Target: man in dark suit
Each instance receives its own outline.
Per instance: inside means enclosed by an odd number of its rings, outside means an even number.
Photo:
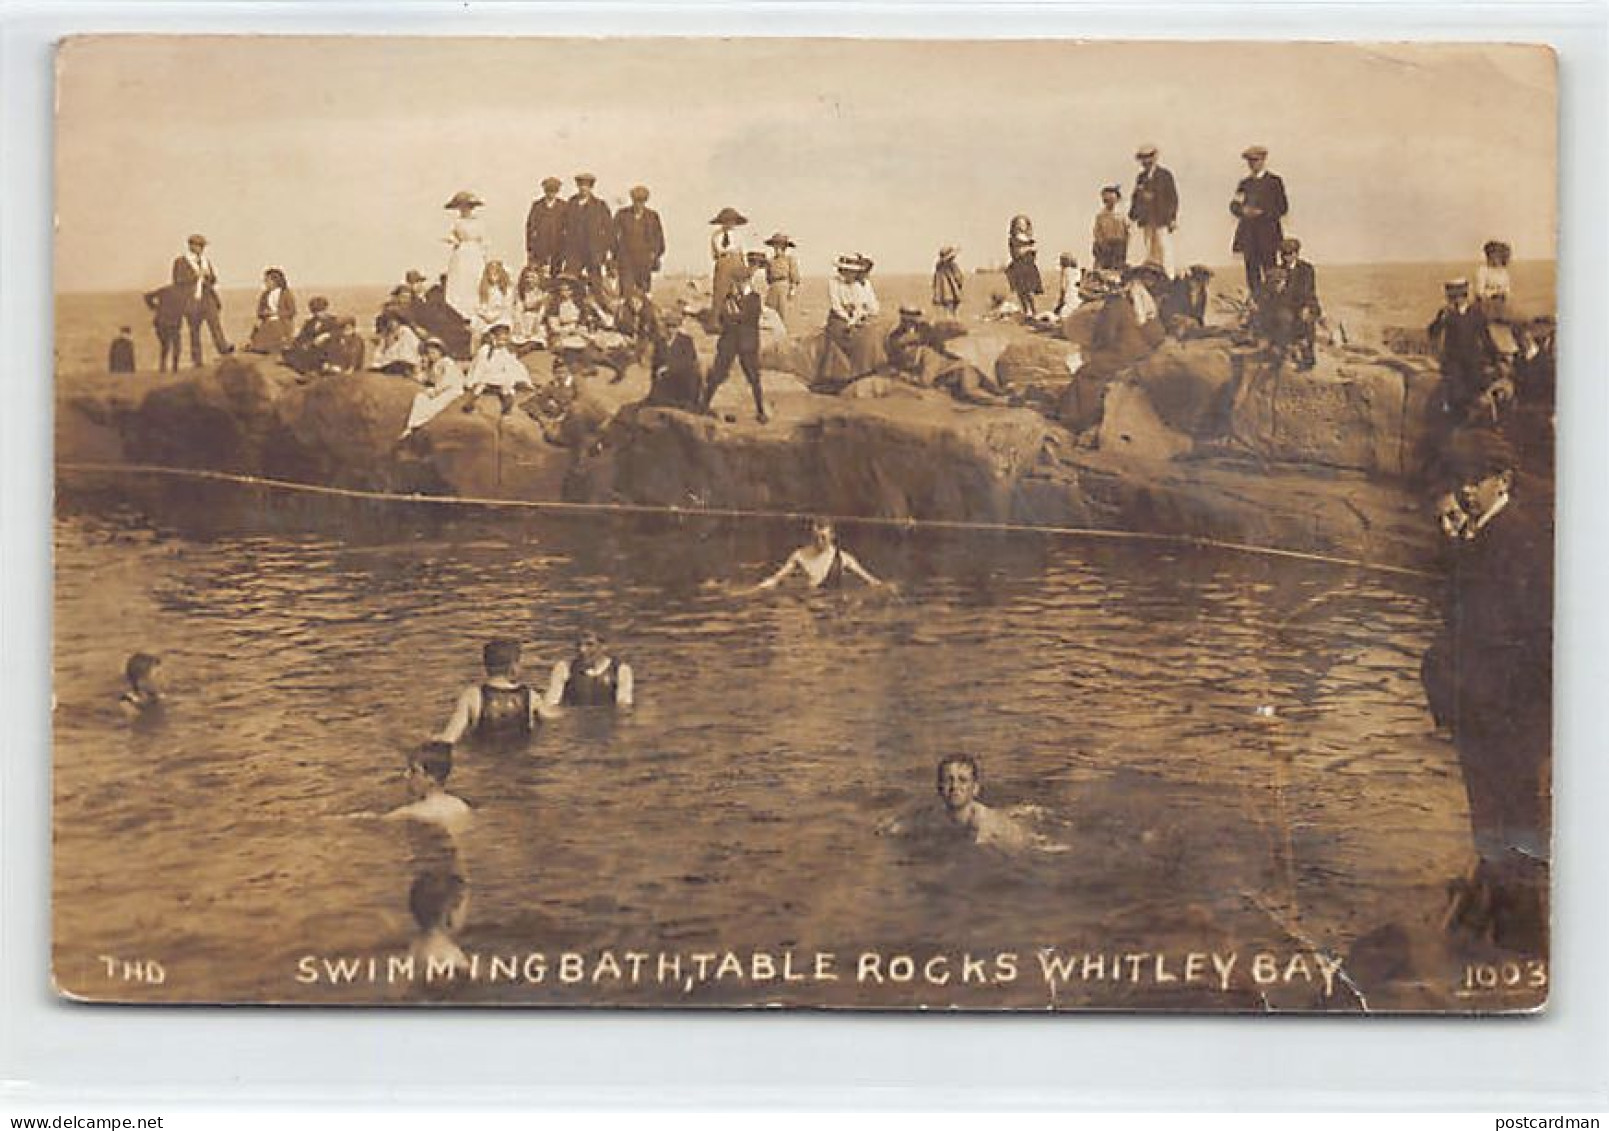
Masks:
[[[1141,230],[1145,246],[1143,262],[1160,266],[1169,279],[1175,274],[1172,234],[1176,229],[1179,203],[1175,181],[1170,171],[1157,164],[1158,152],[1156,145],[1141,145],[1134,154],[1141,165],[1132,196],[1128,216]]]
[[[1286,300],[1294,317],[1293,336],[1297,368],[1310,369],[1316,364],[1315,337],[1317,324],[1322,316],[1322,310],[1317,293],[1315,269],[1311,263],[1301,257],[1301,243],[1295,237],[1283,238],[1279,247],[1278,265],[1286,269],[1288,280]]]
[[[616,212],[614,219],[614,255],[623,299],[636,295],[646,296],[651,292],[652,273],[659,269],[666,245],[661,222],[657,212],[646,207],[650,192],[645,186],[637,185],[630,190],[631,205]]]
[[[541,183],[543,195],[534,202],[528,213],[526,224],[526,241],[529,264],[537,269],[544,279],[552,279],[562,271],[564,261],[568,203],[558,195],[563,183],[556,177],[548,176]]]
[[[1260,292],[1265,272],[1275,264],[1283,233],[1281,221],[1289,209],[1282,179],[1266,170],[1267,148],[1252,145],[1241,154],[1248,164],[1248,175],[1239,182],[1229,210],[1238,220],[1232,250],[1243,256],[1249,294],[1254,296]]]
[[[235,351],[223,332],[220,321],[221,301],[216,290],[217,275],[205,251],[207,240],[200,234],[189,236],[187,253],[176,258],[172,267],[172,284],[178,288],[184,299],[184,316],[188,325],[192,360],[194,367],[202,366],[201,324],[205,323],[211,334],[218,355],[227,355]]]
[[[612,264],[614,241],[613,217],[606,202],[594,195],[595,177],[588,172],[575,176],[577,191],[569,200],[566,220],[564,264],[566,271],[586,281],[596,302],[604,295],[603,283],[606,271]]]

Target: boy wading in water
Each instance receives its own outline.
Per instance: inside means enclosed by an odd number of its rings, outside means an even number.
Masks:
[[[470,685],[461,693],[450,718],[438,736],[439,741],[455,746],[465,735],[494,742],[528,739],[539,728],[545,708],[541,697],[535,689],[517,679],[522,646],[515,640],[496,639],[483,646],[483,666],[487,677],[482,682]]]
[[[465,801],[446,790],[446,783],[452,768],[452,745],[438,740],[425,742],[411,759],[404,776],[412,801],[384,814],[385,820],[411,820],[433,825],[452,836],[463,829],[472,819],[472,810]]]
[[[574,657],[556,662],[553,666],[545,699],[548,707],[631,707],[634,700],[634,678],[631,666],[611,655],[600,632],[584,628],[577,636]]]
[[[149,653],[137,652],[130,656],[125,665],[125,677],[128,687],[119,698],[119,707],[127,719],[134,720],[157,717],[162,711],[164,704],[159,678],[160,658]]]
[[[854,575],[870,585],[881,587],[886,585],[862,566],[855,557],[836,544],[834,526],[830,521],[819,519],[812,523],[812,540],[810,544],[796,549],[776,572],[755,586],[751,592],[773,589],[795,570],[804,573],[812,589],[833,589],[841,587],[846,573]]]

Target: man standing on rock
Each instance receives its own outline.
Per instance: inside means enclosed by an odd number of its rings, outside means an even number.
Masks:
[[[1268,151],[1264,146],[1252,146],[1243,151],[1242,157],[1248,164],[1248,175],[1240,181],[1229,210],[1239,220],[1231,250],[1243,256],[1249,295],[1255,296],[1260,292],[1265,272],[1275,264],[1283,233],[1281,221],[1289,210],[1282,178],[1266,170]]]
[[[1142,262],[1159,266],[1170,279],[1176,274],[1172,235],[1176,229],[1179,203],[1175,181],[1170,171],[1158,164],[1158,150],[1155,145],[1147,144],[1137,148],[1135,155],[1141,166],[1135,185],[1128,214],[1140,231],[1144,247]]]
[[[619,210],[614,217],[614,254],[620,283],[621,299],[630,299],[634,294],[645,298],[651,293],[652,275],[660,266],[666,247],[661,221],[657,212],[645,206],[650,194],[647,187],[638,184],[630,190],[631,206]]]
[[[534,202],[529,211],[526,222],[526,242],[529,264],[536,268],[544,280],[550,280],[561,272],[564,260],[568,203],[557,194],[563,186],[559,178],[548,176],[541,183],[543,195]]]
[[[207,240],[200,233],[189,236],[187,253],[176,258],[172,266],[172,282],[183,298],[184,319],[188,323],[192,363],[199,368],[202,364],[201,325],[205,323],[212,337],[217,352],[221,357],[235,352],[222,330],[220,319],[221,301],[216,291],[217,275],[205,251]]]
[[[601,301],[605,294],[604,281],[606,270],[611,266],[614,246],[614,222],[607,203],[593,194],[596,177],[589,173],[581,173],[574,178],[578,190],[569,200],[566,220],[564,264],[568,272],[586,281],[594,301]]]

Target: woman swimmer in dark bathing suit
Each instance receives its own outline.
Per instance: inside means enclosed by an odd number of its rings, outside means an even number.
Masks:
[[[871,586],[886,587],[885,583],[866,570],[855,557],[836,544],[834,527],[830,521],[818,519],[812,523],[812,543],[796,549],[776,572],[753,588],[750,592],[774,589],[796,569],[805,575],[812,589],[834,589],[842,586],[846,574],[852,574]]]

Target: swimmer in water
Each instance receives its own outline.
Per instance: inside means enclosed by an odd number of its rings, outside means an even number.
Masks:
[[[750,592],[774,589],[796,569],[805,575],[812,589],[836,589],[843,585],[846,574],[852,574],[872,586],[885,587],[885,583],[866,570],[855,557],[836,544],[834,524],[824,519],[815,519],[811,525],[812,539],[811,544],[796,549],[776,572],[753,588]]]
[[[482,682],[470,685],[461,693],[450,718],[438,736],[439,741],[456,745],[467,733],[482,739],[501,740],[529,738],[538,728],[548,709],[537,691],[517,678],[522,649],[518,641],[496,638],[483,646],[483,666],[487,677]]]
[[[1068,851],[1068,846],[1051,842],[1017,817],[983,804],[978,798],[981,787],[981,771],[977,760],[970,754],[957,754],[942,758],[936,768],[936,790],[943,805],[942,821],[944,828],[961,834],[975,844],[1011,851],[1022,850],[1055,853]],[[932,810],[925,810],[912,821],[892,821],[880,828],[878,832],[897,835],[916,832],[932,822]]]
[[[453,936],[462,930],[468,911],[468,885],[462,876],[455,873],[430,871],[416,877],[409,891],[409,907],[419,931],[409,947],[409,954],[422,970],[434,967],[438,972],[449,966],[455,974],[465,972],[469,965],[467,957]]]
[[[631,666],[611,655],[599,631],[585,627],[577,635],[574,657],[554,663],[545,699],[547,707],[585,707],[602,706],[630,708],[634,700],[634,678]]]
[[[435,740],[424,743],[410,761],[404,776],[412,801],[384,814],[384,819],[417,821],[432,825],[454,837],[472,820],[472,810],[467,803],[447,790],[446,783],[452,768],[453,747],[445,742]]]
[[[160,657],[144,652],[136,652],[129,657],[125,666],[125,676],[128,687],[119,698],[119,706],[125,717],[131,720],[152,717],[162,710],[164,702],[159,677]]]

